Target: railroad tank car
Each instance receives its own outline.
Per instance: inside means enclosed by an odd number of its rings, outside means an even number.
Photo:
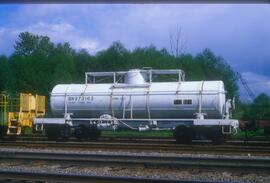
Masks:
[[[124,126],[133,129],[163,129],[165,128],[174,129],[176,141],[185,142],[189,141],[201,132],[205,132],[205,134],[217,134],[213,137],[216,138],[230,134],[238,128],[238,121],[230,119],[231,113],[231,100],[226,100],[226,92],[222,81],[184,81],[184,72],[181,70],[145,70],[133,69],[128,71],[110,72],[90,72],[85,74],[85,84],[60,84],[55,86],[51,93],[50,103],[52,112],[55,118],[47,119],[46,118],[36,119],[35,123],[37,127],[46,128],[49,136],[57,136],[57,134],[70,134],[70,128],[74,128],[76,137],[87,137],[87,134],[97,134],[97,128],[107,126]],[[167,76],[170,75],[177,75],[177,81],[154,81],[156,76]],[[111,78],[111,82],[97,82],[99,78],[105,78]]]
[[[72,113],[73,117],[92,118],[97,118],[104,114],[111,114],[114,113],[115,118],[131,118],[149,118],[194,118],[194,114],[198,111],[199,102],[199,98],[202,98],[201,104],[202,112],[208,114],[204,117],[211,119],[219,118],[222,119],[225,114],[225,93],[223,81],[187,81],[182,83],[174,82],[159,82],[146,85],[144,82],[140,83],[128,83],[128,85],[118,86],[111,84],[79,84],[57,85],[54,87],[51,93],[51,108],[54,115],[58,117],[64,116],[65,108],[65,100],[67,99],[68,107],[68,112]],[[133,71],[127,74],[138,74]],[[124,108],[126,108],[125,115],[124,112]]]

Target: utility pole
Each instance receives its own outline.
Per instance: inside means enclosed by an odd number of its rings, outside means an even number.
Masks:
[[[246,81],[243,79],[242,75],[238,72],[236,72],[237,75],[245,89],[248,95],[252,101],[255,99],[255,95],[248,85]]]

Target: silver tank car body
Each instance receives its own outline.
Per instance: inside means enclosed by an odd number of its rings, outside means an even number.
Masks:
[[[125,72],[111,73],[113,72],[105,72],[101,75],[89,73],[86,73],[86,80],[85,84],[60,84],[55,86],[52,91],[50,101],[53,114],[57,117],[62,117],[66,113],[72,113],[72,117],[85,118],[98,118],[104,114],[108,114],[119,119],[129,119],[138,118],[150,119],[157,118],[161,119],[166,118],[194,119],[197,112],[205,113],[204,119],[223,119],[225,115],[225,109],[226,101],[224,85],[222,81],[184,81],[181,79],[175,82],[152,82],[152,74],[156,72],[154,70],[148,71],[135,69]],[[113,83],[100,83],[88,82],[87,76],[97,77],[106,75],[115,77]],[[117,73],[124,78],[122,83],[117,82]],[[160,71],[156,74],[167,74]],[[179,78],[182,77],[179,71]]]

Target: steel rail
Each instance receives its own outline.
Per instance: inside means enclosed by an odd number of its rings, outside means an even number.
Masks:
[[[64,142],[42,141],[21,141],[9,142],[5,141],[0,143],[0,147],[14,147],[37,148],[44,148],[42,147],[51,148],[67,149],[72,150],[72,149],[89,150],[105,150],[128,151],[145,151],[150,152],[148,151],[155,152],[173,152],[180,153],[178,152],[199,153],[204,153],[235,154],[239,154],[262,155],[270,155],[270,147],[260,146],[235,146],[221,145],[217,146],[209,145],[190,145],[168,144],[160,144],[138,143],[129,143],[97,142]]]
[[[93,175],[83,174],[54,173],[34,172],[23,171],[5,170],[0,170],[0,181],[3,180],[25,180],[38,181],[42,181],[67,182],[65,181],[72,182],[92,182],[113,183],[139,183],[137,182],[144,183],[191,183],[195,182],[200,183],[222,183],[224,182],[210,181],[190,180],[168,179],[145,178],[141,177],[137,177],[107,176],[97,176]]]
[[[234,168],[244,170],[260,170],[270,170],[270,158],[241,157],[220,157],[214,156],[210,157],[178,156],[166,156],[158,155],[160,156],[146,155],[137,155],[102,154],[68,153],[29,152],[7,151],[0,151],[0,159],[7,161],[14,160],[16,161],[20,160],[43,161],[64,163],[73,164],[84,165],[103,164],[132,165],[136,165],[166,167],[190,167],[223,168]]]
[[[98,138],[98,142],[131,142],[152,143],[159,143],[160,145],[160,142],[168,144],[176,144],[175,140],[171,137],[131,137],[128,136],[124,137],[118,136],[114,137],[105,136]],[[5,141],[14,141],[18,140],[25,141],[48,141],[57,142],[64,141],[60,139],[58,140],[48,140],[48,138],[42,135],[38,136],[31,136],[25,135],[27,136],[20,136],[14,137],[10,136],[6,136],[2,139],[0,139],[0,142]],[[251,140],[228,140],[223,143],[223,144],[228,145],[243,145],[248,146],[246,145],[253,146],[270,146],[270,140],[261,140],[257,141]],[[201,144],[205,145],[206,144],[211,144],[213,143],[209,140],[193,140],[192,144],[194,145]],[[81,142],[81,141],[75,138],[71,137],[66,141],[64,142]],[[94,142],[92,141],[82,141],[85,142]]]

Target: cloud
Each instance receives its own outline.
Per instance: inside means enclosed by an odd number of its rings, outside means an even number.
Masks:
[[[89,51],[90,52],[96,52],[98,43],[93,39],[85,35],[84,32],[76,28],[72,25],[68,23],[60,22],[62,23],[52,23],[52,24],[41,22],[36,23],[38,24],[31,25],[26,28],[25,27],[25,31],[28,31],[35,34],[46,35],[50,37],[54,42],[69,42],[73,48],[78,49],[85,49]]]
[[[25,5],[18,9],[11,17],[11,21],[16,26],[24,27],[42,22],[49,24],[69,23],[87,35],[98,40],[102,47],[106,47],[114,41],[119,40],[130,49],[139,46],[145,46],[153,44],[160,48],[163,47],[169,47],[169,32],[174,30],[178,24],[182,26],[184,35],[188,42],[188,52],[197,53],[206,47],[210,48],[233,64],[240,59],[245,60],[257,59],[264,60],[266,54],[270,56],[265,50],[269,49],[270,37],[268,33],[270,30],[270,22],[266,20],[270,18],[270,13],[268,7],[261,5],[206,5],[162,5],[158,4],[146,5],[139,4],[135,5],[79,5],[56,4],[52,5]],[[253,49],[259,47],[262,49]],[[261,57],[255,56],[260,54]]]
[[[9,35],[10,40],[11,39],[15,39],[15,37],[20,34],[19,33],[27,31],[38,35],[45,35],[51,38],[52,41],[56,43],[60,43],[69,42],[73,48],[77,49],[77,50],[81,49],[85,49],[90,52],[96,52],[98,48],[98,42],[95,40],[84,34],[84,32],[76,28],[72,25],[68,23],[60,22],[62,23],[52,23],[38,22],[38,23],[30,25],[26,27],[14,28],[1,28],[0,31],[0,38]],[[5,45],[0,45],[1,48]]]
[[[13,34],[11,29],[10,28],[0,27],[0,54],[8,54],[10,53],[15,49],[13,48],[14,40],[15,35]]]

